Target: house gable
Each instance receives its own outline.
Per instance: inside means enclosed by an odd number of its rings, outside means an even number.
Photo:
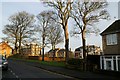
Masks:
[[[102,37],[103,51],[105,55],[120,55],[120,50],[119,52],[120,48],[120,20],[117,20],[112,24],[105,30],[101,33]]]
[[[6,54],[7,57],[11,55],[12,53],[12,47],[10,47],[10,44],[9,46],[7,42],[1,42],[0,45],[0,54],[4,55],[5,56]]]
[[[120,20],[117,20],[113,23],[106,29],[101,33],[102,37],[104,35],[116,33],[120,32]]]

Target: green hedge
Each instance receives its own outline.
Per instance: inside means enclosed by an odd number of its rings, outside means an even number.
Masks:
[[[83,59],[79,59],[71,58],[73,59],[69,59],[67,62],[66,67],[70,69],[79,70],[83,71],[85,62]],[[88,71],[93,71],[97,70],[97,65],[89,62],[90,61],[86,62],[86,66]]]
[[[71,65],[75,65],[78,66],[82,65],[84,61],[82,60],[84,59],[79,59],[72,58],[71,60],[70,58],[67,62],[67,64]]]
[[[20,58],[26,59],[26,56],[24,56],[20,54],[16,53],[18,54],[14,54],[8,57],[11,58],[19,58],[22,59]]]

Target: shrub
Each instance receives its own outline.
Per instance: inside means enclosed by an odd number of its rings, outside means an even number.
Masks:
[[[23,55],[16,53],[18,54],[14,54],[8,57],[11,58],[19,58],[22,59],[20,58],[26,59],[27,57]]]
[[[79,66],[83,64],[83,59],[79,59],[71,58],[73,59],[69,59],[67,62],[67,64],[72,65]]]

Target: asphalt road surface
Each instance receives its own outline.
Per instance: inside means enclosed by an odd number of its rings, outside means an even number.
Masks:
[[[62,79],[67,80],[67,79],[70,80],[71,78],[71,77],[59,74],[58,74],[45,70],[39,68],[26,64],[26,62],[17,61],[13,60],[8,60],[9,64],[9,67],[8,71],[2,71],[2,79],[4,80],[8,79],[9,80],[9,79],[14,80],[12,79],[22,80],[23,79],[34,80],[38,79],[36,80],[45,80],[43,79],[48,80],[64,80]]]

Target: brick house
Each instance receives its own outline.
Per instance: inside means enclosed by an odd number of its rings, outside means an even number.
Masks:
[[[48,52],[48,57],[53,57],[53,56],[55,52],[55,57],[58,57],[65,58],[65,49],[55,48],[57,49],[53,50],[52,49],[49,51]],[[73,52],[71,51],[69,51],[69,56],[70,58],[73,57]]]
[[[54,49],[56,50],[52,50],[52,49],[48,51],[48,57],[54,57],[52,56],[58,57],[58,55],[57,54],[60,49],[58,48]],[[65,56],[60,56],[63,57]],[[54,53],[55,53],[55,54],[54,55]]]
[[[53,55],[56,62],[57,61],[65,61],[65,55],[66,57],[65,50],[66,49],[55,48],[57,49],[53,50],[52,49],[48,51],[45,55],[48,55],[45,57],[49,58],[49,61],[53,59]],[[74,56],[73,52],[71,51],[69,51],[69,58],[73,58]]]
[[[120,71],[120,20],[117,20],[111,24],[108,28],[101,33],[102,39],[103,50],[103,54],[100,58],[100,61],[101,69],[107,70]]]
[[[86,55],[100,55],[101,53],[101,48],[99,46],[91,45],[87,45],[86,47],[86,51],[87,51]],[[75,52],[75,58],[83,58],[83,47],[82,46],[77,48],[76,47],[74,54]]]
[[[31,45],[22,46],[21,51],[22,54],[28,56],[37,56],[41,55],[41,47],[37,44],[29,44]]]
[[[1,42],[0,45],[0,54],[2,54],[3,56],[10,57],[8,56],[12,55],[12,51],[13,51],[12,47],[7,43],[9,42]]]

